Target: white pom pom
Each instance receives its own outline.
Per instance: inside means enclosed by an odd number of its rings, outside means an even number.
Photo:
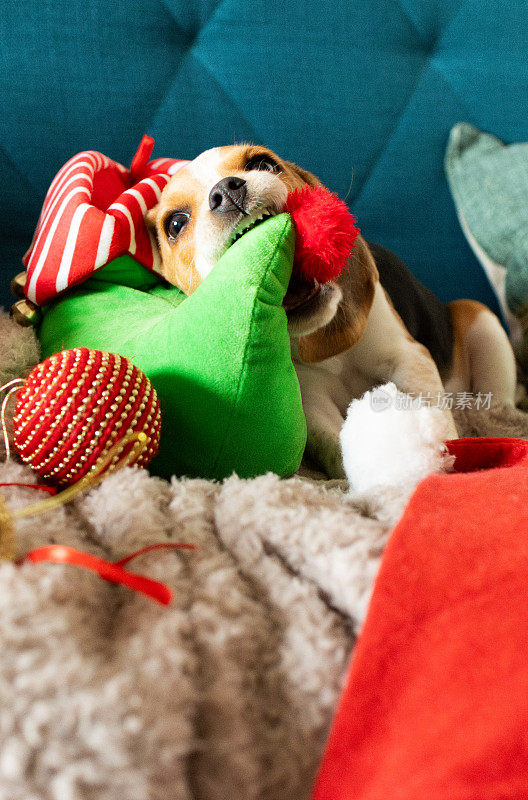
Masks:
[[[414,485],[431,473],[449,470],[454,460],[447,452],[443,443],[450,438],[449,419],[446,413],[436,407],[420,406],[419,399],[412,400],[409,396],[401,393],[392,382],[365,393],[362,398],[351,403],[340,435],[344,468],[352,489],[361,492],[380,486]]]

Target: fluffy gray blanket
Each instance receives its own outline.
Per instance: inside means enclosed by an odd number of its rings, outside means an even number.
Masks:
[[[101,486],[68,506],[38,517],[18,521],[18,554],[48,543],[60,541],[114,561],[145,545],[163,541],[196,543],[195,551],[154,551],[138,559],[130,568],[169,584],[175,598],[168,608],[72,566],[0,563],[0,626],[0,800],[287,800],[308,798],[358,628],[363,618],[386,540],[406,501],[405,488],[369,496],[347,493],[345,485],[295,477],[284,481],[271,474],[250,481],[233,477],[223,483],[183,479],[166,482],[130,467],[105,479]],[[33,332],[19,328],[3,314],[0,318],[0,381],[24,374],[39,358]],[[455,413],[461,435],[504,435],[528,437],[528,420],[522,412],[496,409]],[[36,482],[30,470],[13,461],[0,466],[0,482]],[[2,488],[11,511],[33,502],[35,493],[25,489]]]

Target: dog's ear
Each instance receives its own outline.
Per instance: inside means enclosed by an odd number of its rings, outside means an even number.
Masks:
[[[336,355],[350,348],[360,340],[364,332],[374,298],[375,290],[379,277],[374,259],[364,239],[359,235],[353,250],[342,273],[336,282],[342,290],[343,296],[333,319],[323,327],[299,338],[298,348],[301,359],[307,363],[319,362]]]
[[[316,186],[321,186],[323,185],[319,179],[315,175],[308,171],[300,167],[293,162],[285,161],[284,163],[306,184],[313,187]]]

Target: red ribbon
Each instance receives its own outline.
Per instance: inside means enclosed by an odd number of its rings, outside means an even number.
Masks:
[[[34,549],[25,555],[18,563],[29,561],[36,563],[45,562],[70,564],[93,571],[103,579],[111,582],[121,584],[137,592],[142,593],[163,605],[167,605],[171,602],[173,595],[169,588],[165,584],[126,570],[122,567],[138,556],[155,549],[167,549],[172,548],[195,549],[194,545],[178,543],[161,543],[145,547],[114,563],[93,555],[65,545],[50,545]]]
[[[149,160],[153,150],[155,142],[153,138],[145,134],[144,134],[137,151],[131,163],[130,172],[132,180],[132,185],[140,180],[140,175]]]

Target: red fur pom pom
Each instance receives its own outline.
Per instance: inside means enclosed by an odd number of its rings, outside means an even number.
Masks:
[[[293,191],[288,196],[284,210],[291,215],[295,227],[296,239],[294,262],[294,269],[307,279],[315,279],[321,283],[331,282],[336,279],[344,267],[356,240],[359,230],[356,226],[356,218],[350,213],[346,204],[335,195],[323,187],[315,186]]]

